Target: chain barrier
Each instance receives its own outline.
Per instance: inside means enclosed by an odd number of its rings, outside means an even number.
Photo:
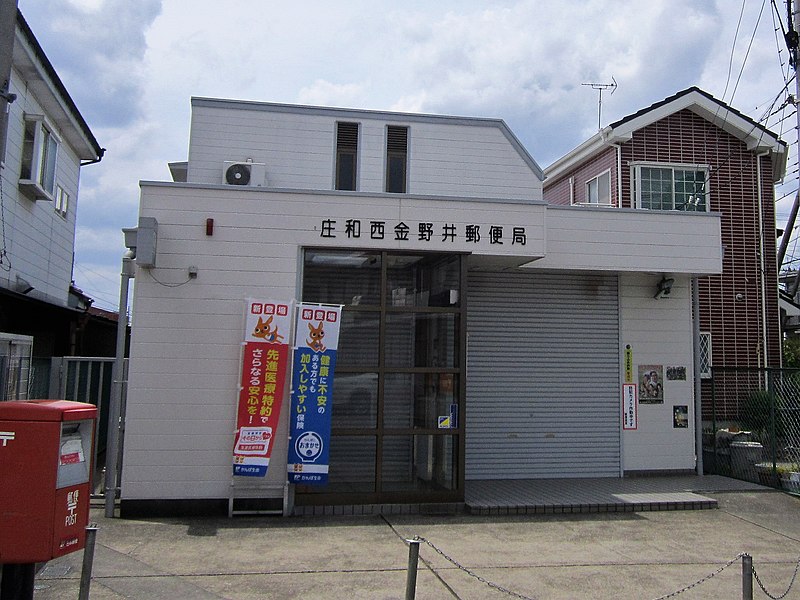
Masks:
[[[753,574],[756,581],[761,589],[767,596],[773,600],[781,600],[786,597],[791,590],[797,578],[798,570],[800,567],[800,558],[798,558],[791,580],[787,589],[783,594],[775,596],[770,593],[762,582],[755,568],[753,568]]]
[[[669,594],[659,597],[653,600],[664,600],[675,597],[708,581],[718,575],[745,556],[745,553],[739,553],[738,555],[726,563],[715,571],[691,584]]]
[[[462,565],[448,555],[428,540],[416,535],[414,539],[424,543],[445,559],[456,567],[479,581],[496,590],[504,593],[520,600],[536,600],[534,598],[520,594],[488,580]]]
[[[455,560],[427,539],[416,535],[413,539],[424,543],[447,561],[470,576],[492,588],[520,600],[537,600],[533,598],[517,593],[484,578]],[[656,600],[665,600],[675,597],[696,587],[712,579],[740,560],[747,554],[740,553],[713,572],[690,584],[669,594],[653,599]],[[800,568],[800,559],[798,559],[792,579],[786,592],[779,596],[772,596],[765,588],[754,568],[753,574],[761,589],[773,600],[782,600],[790,592]]]

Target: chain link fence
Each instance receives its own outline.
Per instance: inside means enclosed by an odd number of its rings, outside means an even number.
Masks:
[[[705,472],[722,475],[762,484],[792,493],[800,493],[800,369],[714,367],[710,383],[711,399],[710,414],[704,410],[703,435],[703,462]]]

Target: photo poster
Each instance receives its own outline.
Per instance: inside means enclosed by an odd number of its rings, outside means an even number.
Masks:
[[[286,377],[289,360],[289,346],[292,322],[292,302],[254,299],[247,299],[242,359],[242,369],[238,401],[237,419],[233,455],[233,476],[264,477],[268,469],[274,438],[277,431],[286,385]]]
[[[296,322],[296,339],[293,363],[291,401],[290,434],[287,470],[290,483],[318,486],[326,485],[328,480],[333,388],[342,306],[333,306],[302,303],[298,306]]]
[[[639,400],[640,404],[663,404],[664,400],[663,391],[663,365],[638,365]]]
[[[673,408],[673,428],[688,428],[689,424],[688,405],[675,405]]]
[[[631,383],[625,383],[622,387],[622,401],[623,423],[623,430],[638,430],[638,409],[637,384]]]

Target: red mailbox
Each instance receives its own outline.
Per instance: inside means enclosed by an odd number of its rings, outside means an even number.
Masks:
[[[85,544],[85,530],[89,518],[90,482],[93,466],[96,407],[90,404],[59,400],[0,402],[0,564],[10,564],[43,562],[83,548]]]

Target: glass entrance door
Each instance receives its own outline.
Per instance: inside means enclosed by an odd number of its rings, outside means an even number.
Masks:
[[[457,501],[463,499],[463,367],[465,360],[464,261],[461,255],[445,254],[325,250],[305,250],[303,281],[303,302],[344,304],[333,394],[329,482],[325,487],[297,487],[297,504],[424,502]]]

